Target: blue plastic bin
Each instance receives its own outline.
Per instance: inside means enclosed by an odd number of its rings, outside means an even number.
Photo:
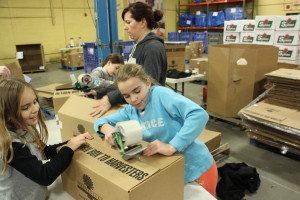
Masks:
[[[224,20],[225,18],[224,13],[223,11],[220,11],[216,12],[211,12],[208,14],[208,18],[207,25],[209,27],[216,27],[220,26],[218,27],[224,26]]]
[[[99,66],[98,50],[97,52],[98,47],[95,42],[87,42],[83,45],[84,61],[84,69],[85,73],[89,73],[95,68]]]
[[[243,8],[239,7],[234,7],[236,8],[226,8],[225,11],[225,20],[229,21],[230,20],[240,20],[244,19],[244,15]]]

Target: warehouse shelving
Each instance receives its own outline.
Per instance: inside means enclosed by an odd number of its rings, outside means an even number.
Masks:
[[[206,9],[207,13],[208,13],[210,9],[209,6],[212,5],[224,4],[235,3],[243,3],[242,7],[245,12],[246,3],[252,3],[252,9],[251,18],[253,18],[253,14],[254,2],[253,0],[226,0],[224,1],[211,1],[196,3],[182,4],[181,5],[179,0],[179,15],[180,13],[180,7],[186,7],[190,8],[191,7],[195,7],[206,6]],[[181,30],[222,30],[225,28],[221,27],[197,27],[193,26],[189,27],[183,27],[179,26],[178,29]],[[203,10],[205,10],[204,8]]]

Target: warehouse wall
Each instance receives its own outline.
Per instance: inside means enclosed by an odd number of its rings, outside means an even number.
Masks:
[[[46,61],[57,61],[60,56],[60,52],[56,49],[65,47],[70,41],[70,37],[74,37],[76,45],[78,37],[82,37],[83,41],[95,41],[96,33],[92,15],[94,14],[94,4],[93,0],[10,0],[0,0],[0,25],[1,29],[0,34],[0,65],[15,61],[16,45],[21,44],[26,44],[43,43]],[[91,11],[89,10],[88,3],[89,3]]]
[[[60,58],[60,52],[56,49],[65,47],[70,41],[70,37],[74,38],[76,43],[79,36],[86,42],[95,41],[96,35],[96,30],[94,24],[94,0],[5,0],[0,0],[0,25],[1,29],[0,34],[0,65],[15,61],[16,45],[21,44],[43,43],[45,55],[47,62],[52,61],[58,61]],[[300,12],[300,6],[293,6],[293,0],[255,0],[255,15],[283,15],[290,13]],[[165,0],[164,4],[165,26],[166,30],[165,39],[167,39],[167,33],[177,31],[178,17],[178,4],[183,4],[188,2],[188,0]],[[121,17],[121,13],[127,5],[127,0],[117,0],[118,32],[120,39],[125,41],[129,39],[127,34],[124,30],[124,23]],[[284,10],[286,4],[291,4],[291,10]]]

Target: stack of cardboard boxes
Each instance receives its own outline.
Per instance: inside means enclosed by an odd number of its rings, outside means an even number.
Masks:
[[[168,67],[168,69],[175,69],[179,71],[185,71],[185,61],[188,60],[195,58],[201,58],[204,49],[203,46],[203,42],[199,41],[194,41],[189,43],[189,45],[166,45],[165,47],[167,55]]]
[[[75,52],[77,53],[69,53],[66,57],[61,59],[61,62],[62,66],[73,68],[82,67],[84,67],[84,58],[83,53]]]
[[[292,15],[290,16],[256,16],[255,20],[242,20],[226,21],[224,27],[224,44],[240,43],[245,44],[250,44],[273,45],[279,47],[278,58],[278,63],[286,63],[298,65],[300,64],[300,15]]]
[[[300,78],[300,71],[293,69],[280,69],[265,75],[268,77],[269,84],[275,84],[275,87],[271,88],[266,95],[254,101],[249,106],[244,108],[240,111],[240,115],[247,129],[246,131],[251,138],[259,142],[277,148],[283,155],[289,152],[295,154],[300,155],[300,127],[299,122],[300,114],[299,110],[300,106],[299,102],[300,98],[299,94]],[[260,100],[264,98],[261,102]]]

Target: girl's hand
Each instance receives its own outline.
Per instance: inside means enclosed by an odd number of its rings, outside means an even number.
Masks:
[[[92,136],[87,132],[83,134],[81,134],[75,137],[70,139],[66,145],[72,149],[74,151],[82,145],[87,143],[86,139],[91,140],[95,138]]]
[[[105,141],[112,146],[114,146],[115,145],[113,136],[112,135],[113,132],[116,132],[116,129],[112,126],[108,124],[103,124],[100,129],[100,132],[104,134],[105,136]]]
[[[172,145],[163,143],[161,141],[157,140],[154,141],[148,144],[147,148],[144,150],[143,155],[145,156],[149,156],[153,155],[157,153],[164,155],[169,156],[175,153],[176,151],[176,150]]]

